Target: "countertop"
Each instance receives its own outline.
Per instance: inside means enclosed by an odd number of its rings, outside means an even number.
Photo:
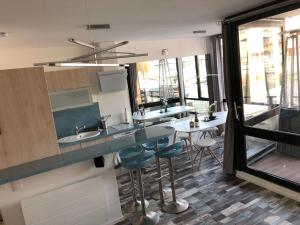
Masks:
[[[18,180],[27,177],[72,164],[91,159],[107,154],[120,151],[120,150],[142,144],[148,142],[154,141],[161,138],[170,136],[174,134],[175,129],[170,127],[163,127],[156,126],[140,129],[133,134],[114,139],[111,141],[106,142],[96,145],[88,147],[83,150],[76,150],[53,156],[31,162],[16,166],[0,170],[0,185]],[[135,128],[131,128],[127,130],[113,131],[113,134],[123,133],[127,131],[137,129]],[[111,135],[112,133],[106,134]]]
[[[80,141],[76,141],[71,143],[59,143],[60,150],[61,149],[74,145],[76,145],[82,143],[88,142],[101,139],[102,138],[119,134],[128,132],[142,128],[140,127],[142,126],[135,124],[118,124],[120,125],[110,126],[109,126],[107,130],[102,130],[98,136],[91,138],[85,139]]]

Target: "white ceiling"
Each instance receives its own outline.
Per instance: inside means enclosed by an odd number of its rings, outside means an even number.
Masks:
[[[9,36],[5,38],[0,38],[0,49],[32,47],[45,47],[71,45],[66,40],[70,37],[85,41],[94,40],[94,41],[147,40],[189,37],[196,37],[192,33],[193,30],[206,29],[208,35],[216,34],[221,32],[221,28],[216,22],[227,16],[241,11],[271,1],[267,0],[154,0],[2,0],[0,10],[0,31],[7,32]],[[107,23],[111,24],[111,29],[90,32],[85,30],[84,25],[90,23]]]

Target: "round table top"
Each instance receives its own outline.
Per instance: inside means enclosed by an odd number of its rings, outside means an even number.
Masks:
[[[225,112],[217,112],[214,114],[216,117],[216,119],[206,122],[202,121],[204,120],[204,117],[199,117],[199,127],[195,127],[191,128],[190,125],[190,119],[179,120],[169,126],[174,127],[176,131],[180,132],[191,133],[200,131],[218,126],[226,123],[227,113],[227,111],[223,111]]]
[[[175,133],[175,129],[173,127],[165,126],[153,126],[151,127],[147,127],[139,130],[134,133],[135,141],[136,144],[143,144],[149,142],[155,141],[159,139],[173,135]]]

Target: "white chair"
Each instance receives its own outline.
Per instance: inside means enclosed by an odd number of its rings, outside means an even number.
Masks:
[[[187,152],[188,158],[192,160],[192,154],[189,147],[193,148],[192,147],[192,143],[190,143],[190,141],[189,136],[185,133],[179,133],[178,137],[180,141],[183,141],[184,142],[183,149],[185,149],[186,154]]]
[[[218,158],[214,152],[211,148],[213,146],[217,144],[217,143],[214,139],[208,138],[204,138],[206,139],[200,139],[195,146],[197,153],[195,157],[193,162],[195,163],[199,155],[200,159],[199,157],[198,171],[200,169],[201,163],[205,149],[210,154],[213,159],[217,160],[220,166],[222,166],[222,164],[220,160]]]
[[[199,139],[204,138],[206,138],[207,134],[211,137],[209,138],[213,138],[217,136],[219,129],[217,127],[214,127],[210,128],[204,129],[203,128],[202,133]]]

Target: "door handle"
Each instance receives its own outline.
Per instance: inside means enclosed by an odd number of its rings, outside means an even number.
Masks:
[[[234,102],[234,106],[235,116],[238,121],[241,122],[240,115],[239,117],[238,109],[241,109],[241,106],[237,106],[236,102]]]

